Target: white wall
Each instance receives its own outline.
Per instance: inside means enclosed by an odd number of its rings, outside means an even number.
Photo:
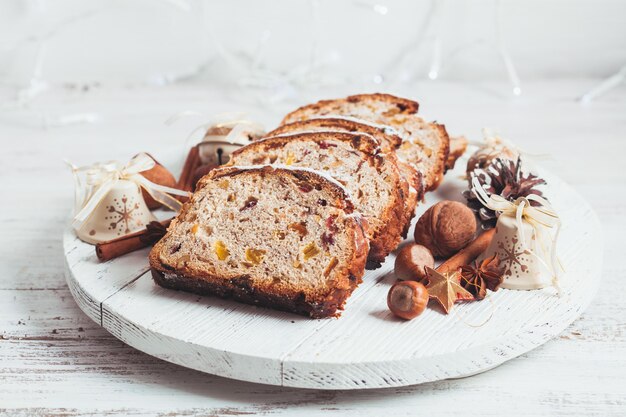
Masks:
[[[285,76],[296,82],[324,83],[373,78],[379,73],[386,77],[426,77],[432,54],[434,33],[441,33],[443,64],[440,75],[447,79],[480,80],[506,77],[495,47],[494,1],[447,0],[419,1],[380,0],[244,0],[222,1],[179,0],[108,0],[42,0],[36,1],[2,0],[0,4],[0,83],[16,84],[28,80],[32,74],[39,48],[45,48],[41,68],[42,78],[56,83],[97,82],[108,84],[125,84],[143,82],[160,82],[192,72],[201,64],[207,64],[200,78],[241,82],[268,83],[283,82]],[[626,64],[626,2],[615,0],[503,0],[500,8],[503,37],[522,80],[555,77],[605,77]],[[431,6],[437,10],[427,19]]]

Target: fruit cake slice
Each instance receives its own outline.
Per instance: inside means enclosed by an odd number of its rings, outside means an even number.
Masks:
[[[455,165],[457,160],[462,157],[466,150],[469,143],[468,139],[463,136],[459,136],[455,137],[450,137],[450,149],[448,158],[446,162],[446,171],[453,169]]]
[[[384,153],[394,152],[402,143],[402,139],[393,128],[350,117],[330,116],[322,116],[322,117],[285,124],[266,134],[268,137],[299,132],[318,131],[340,131],[356,133],[366,133],[378,140]],[[403,231],[402,236],[406,237],[411,221],[414,216],[416,206],[423,196],[423,186],[421,173],[407,163],[398,160],[397,165],[403,180],[403,190],[405,197],[404,210],[405,208]]]
[[[395,156],[391,154],[385,157],[380,152],[377,141],[369,135],[343,132],[307,132],[261,139],[233,152],[229,164],[240,166],[264,164],[273,164],[308,168],[325,172],[344,185],[350,194],[356,210],[362,214],[369,224],[370,252],[368,258],[368,269],[378,267],[388,254],[400,244],[404,223],[404,198],[399,172],[395,163]]]
[[[388,126],[374,123],[348,116],[319,116],[321,117],[297,121],[282,125],[272,131],[264,135],[268,137],[297,132],[316,131],[325,131],[334,130],[345,131],[355,133],[366,133],[378,140],[380,144],[382,151],[386,153],[393,151],[401,145],[402,139],[394,129]]]
[[[222,297],[319,318],[337,315],[354,288],[361,282],[369,244],[365,236],[366,224],[355,211],[345,189],[333,179],[309,170],[262,166],[258,167],[227,167],[213,170],[199,181],[197,190],[172,222],[165,236],[154,246],[149,256],[154,280],[163,287]]]
[[[424,175],[424,189],[428,191],[436,188],[442,179],[449,150],[449,139],[444,126],[434,123],[430,123],[416,115],[418,108],[418,103],[410,100],[386,94],[361,94],[341,99],[329,100],[323,100],[316,103],[304,106],[290,113],[283,119],[282,124],[286,124],[327,115],[351,116],[392,127],[402,137],[403,142],[397,150],[399,159],[416,167]]]

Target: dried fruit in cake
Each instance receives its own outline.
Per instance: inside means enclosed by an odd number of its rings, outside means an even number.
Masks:
[[[323,116],[282,125],[265,135],[269,137],[308,132],[329,132],[329,131],[367,134],[377,140],[383,154],[394,153],[402,143],[402,139],[394,129],[388,126],[382,125],[351,117],[335,116]],[[421,173],[409,163],[403,162],[398,159],[397,164],[402,181],[401,186],[404,197],[404,205],[405,211],[402,237],[406,236],[418,202],[423,198],[423,186]],[[326,150],[331,144],[323,141],[319,146]]]
[[[301,167],[324,172],[346,187],[356,208],[368,222],[370,230],[370,242],[369,267],[378,267],[388,254],[395,249],[402,239],[401,235],[405,225],[404,196],[402,192],[402,182],[395,159],[391,154],[380,154],[378,142],[369,135],[344,132],[309,132],[265,138],[254,142],[234,152],[228,165],[249,166],[260,163],[267,164],[286,165],[288,161],[291,167]],[[320,248],[325,250],[333,246],[335,238],[333,234],[332,219],[325,219],[326,228]],[[310,183],[300,182],[297,188],[303,193],[310,193],[314,188]],[[305,230],[293,223],[289,229],[302,235]]]
[[[444,125],[429,122],[416,115],[419,107],[417,102],[387,94],[376,93],[355,95],[340,99],[324,100],[301,107],[285,116],[281,124],[286,124],[326,116],[348,116],[391,127],[402,139],[402,144],[396,148],[397,155],[400,160],[416,168],[424,177],[424,189],[428,191],[436,188],[442,180],[449,151],[449,138]]]
[[[364,220],[355,212],[346,191],[335,182],[312,171],[265,166],[244,168],[232,167],[214,169],[198,183],[198,188],[171,224],[165,236],[155,245],[150,254],[150,263],[155,281],[161,286],[202,294],[211,294],[244,302],[293,312],[317,318],[336,315],[361,279],[368,251]],[[332,218],[332,231],[335,244],[325,247],[321,236],[330,231],[325,221],[318,220]],[[301,242],[301,233],[288,230],[292,224],[306,225],[306,241]],[[256,203],[249,209],[241,210],[250,196],[254,196]],[[304,182],[312,187],[306,193],[299,190]],[[325,205],[317,204],[323,198]]]

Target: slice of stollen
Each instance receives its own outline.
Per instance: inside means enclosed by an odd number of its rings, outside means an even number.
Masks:
[[[283,135],[261,139],[233,152],[229,164],[240,166],[264,164],[274,164],[309,168],[326,173],[346,187],[357,210],[362,214],[369,224],[370,252],[368,258],[368,268],[378,267],[388,254],[400,244],[404,223],[404,195],[402,191],[402,182],[393,153],[385,156],[380,151],[377,140],[368,135],[343,132],[309,132]]]
[[[197,190],[168,228],[167,234],[155,245],[150,254],[150,263],[154,280],[163,287],[230,298],[246,303],[284,310],[317,318],[337,315],[354,288],[361,282],[368,250],[364,229],[367,225],[355,211],[345,189],[333,179],[313,171],[280,167],[261,166],[257,167],[231,167],[215,169],[199,181]]]
[[[395,130],[387,126],[381,125],[350,117],[332,116],[324,116],[317,118],[304,120],[282,125],[265,135],[268,137],[301,132],[339,131],[368,134],[378,141],[384,154],[395,153],[395,149],[401,145],[402,139]],[[423,186],[421,173],[407,163],[398,160],[397,165],[402,178],[402,189],[405,196],[404,203],[405,212],[402,237],[406,237],[411,221],[414,216],[417,204],[423,197]],[[395,158],[394,155],[387,158]]]
[[[396,151],[400,160],[413,166],[423,174],[425,191],[434,190],[442,180],[449,150],[449,138],[443,125],[427,122],[416,114],[419,106],[417,102],[386,94],[380,94],[376,93],[351,96],[342,99],[324,100],[304,106],[290,113],[283,119],[282,124],[286,124],[319,117],[339,115],[355,117],[379,124],[390,126],[399,134],[403,141]]]

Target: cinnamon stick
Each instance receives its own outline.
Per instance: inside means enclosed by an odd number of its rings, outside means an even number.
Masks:
[[[464,265],[467,265],[474,260],[487,249],[495,233],[495,229],[491,229],[484,232],[457,253],[436,268],[437,271],[442,273],[447,272],[452,272]]]
[[[103,262],[113,259],[126,254],[154,244],[163,237],[172,219],[161,222],[152,221],[143,229],[128,235],[96,244],[95,248],[98,259]]]
[[[199,149],[198,145],[194,145],[190,150],[185,161],[180,177],[177,184],[177,188],[186,191],[193,191],[195,185],[193,182],[195,170],[200,166],[200,158]]]

